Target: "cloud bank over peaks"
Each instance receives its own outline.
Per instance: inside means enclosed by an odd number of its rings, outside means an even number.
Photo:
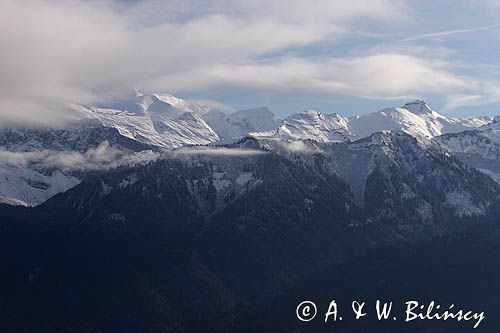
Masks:
[[[446,96],[450,100],[447,109],[463,105],[467,98],[457,99],[453,96],[481,96],[479,104],[497,102],[495,83],[462,75],[444,58],[435,55],[421,57],[410,48],[393,51],[382,36],[400,26],[412,26],[417,20],[412,15],[414,4],[405,1],[387,0],[326,0],[304,1],[295,0],[255,1],[224,0],[220,1],[187,0],[161,1],[148,0],[128,1],[30,0],[23,1],[5,0],[0,2],[0,47],[2,54],[0,65],[0,121],[51,124],[72,119],[65,106],[71,103],[102,103],[135,87],[141,88],[148,92],[168,92],[202,98],[214,92],[226,91],[224,98],[235,100],[231,94],[277,93],[276,98],[301,92],[333,98],[339,97],[381,99],[424,97],[430,94]],[[359,45],[344,43],[355,36],[364,38]]]

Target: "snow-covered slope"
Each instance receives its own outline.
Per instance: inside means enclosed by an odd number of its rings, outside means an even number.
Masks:
[[[267,107],[262,107],[260,108],[243,110],[232,113],[225,113],[218,110],[212,110],[204,114],[202,117],[218,135],[222,142],[230,142],[242,137],[251,132],[264,132],[276,130],[279,125],[279,121],[276,120],[273,113],[271,113]]]
[[[493,122],[476,130],[466,131],[459,133],[446,134],[435,138],[434,141],[450,151],[464,162],[491,176],[496,181],[500,184],[500,127],[497,122]]]
[[[434,142],[427,140],[420,140],[402,131],[382,131],[357,141],[341,143],[321,143],[310,140],[299,140],[291,142],[274,138],[268,139],[262,138],[254,140],[253,144],[289,157],[293,161],[301,159],[327,178],[340,177],[348,187],[354,202],[368,211],[374,217],[374,221],[384,221],[409,234],[416,232],[446,232],[446,223],[454,223],[460,219],[479,219],[495,209],[500,194],[498,185],[488,177],[468,166]],[[245,146],[249,146],[249,142],[242,142]]]
[[[37,205],[45,201],[57,193],[63,192],[79,184],[80,180],[70,175],[66,175],[57,170],[48,174],[44,174],[33,169],[20,167],[13,165],[5,165],[3,162],[0,166],[0,203],[4,203],[12,205],[33,206]]]
[[[446,133],[454,133],[481,126],[487,123],[490,119],[483,118],[465,119],[457,119],[444,116],[434,111],[422,100],[418,100],[407,104],[399,108],[390,108],[365,115],[349,118],[349,126],[352,131],[359,138],[366,137],[376,132],[384,130],[401,130],[415,137],[431,138]]]
[[[114,102],[107,106],[94,107],[78,105],[72,107],[82,115],[83,120],[63,129],[37,128],[7,128],[0,131],[0,202],[32,206],[40,204],[55,194],[65,191],[74,186],[90,171],[107,169],[120,165],[148,161],[158,156],[157,150],[192,145],[204,145],[221,141],[221,138],[203,118],[215,119],[214,126],[223,134],[225,139],[239,138],[251,131],[260,131],[276,128],[274,115],[265,108],[241,111],[226,115],[203,104],[184,100],[168,94],[158,94],[146,95],[138,93],[128,98]]]
[[[454,133],[482,126],[492,121],[492,117],[482,117],[461,119],[447,117],[434,111],[422,100],[416,100],[401,107],[384,109],[380,111],[359,116],[345,117],[338,114],[327,115],[311,110],[289,116],[285,118],[281,126],[275,131],[271,133],[252,133],[256,137],[269,137],[282,138],[290,140],[309,139],[321,142],[340,142],[360,139],[380,131],[403,131],[415,137],[427,139],[446,133]]]
[[[277,137],[290,140],[305,139],[309,139],[321,142],[338,142],[347,141],[355,137],[354,135],[350,130],[348,126],[348,119],[338,114],[324,115],[314,110],[309,110],[296,114],[294,114],[284,119],[282,124],[273,135]]]
[[[116,103],[112,106],[121,108],[121,109],[94,107],[89,107],[77,105],[73,107],[88,119],[97,119],[105,126],[115,128],[122,135],[146,144],[167,148],[172,148],[187,145],[202,145],[218,141],[220,136],[202,119],[201,114],[209,111],[208,107],[179,99],[171,95],[165,94],[154,94],[149,96],[139,95],[132,101]]]
[[[138,92],[134,97],[113,103],[108,106],[93,107],[75,106],[86,118],[97,119],[105,126],[116,128],[121,135],[151,145],[167,148],[174,148],[186,145],[204,145],[217,142],[227,143],[232,142],[249,134],[256,137],[272,137],[290,140],[309,139],[321,142],[342,142],[360,139],[380,131],[389,130],[393,131],[401,130],[415,137],[428,139],[447,133],[455,133],[492,123],[493,117],[481,117],[462,119],[448,117],[435,112],[421,99],[406,104],[401,107],[389,108],[359,116],[347,117],[337,114],[322,114],[313,110],[309,110],[289,116],[279,122],[266,107],[244,110],[231,113],[221,111],[199,102],[184,100],[168,94],[159,94],[145,95]]]
[[[146,95],[139,93],[134,97],[112,103],[108,106],[90,107],[79,105],[73,107],[86,118],[96,119],[105,126],[115,128],[124,136],[146,144],[166,148],[175,148],[187,145],[204,145],[216,142],[228,142],[242,137],[251,132],[259,132],[277,129],[278,124],[273,115],[267,108],[263,108],[244,110],[231,113],[226,113],[199,102],[184,100],[168,94],[158,94]]]
[[[158,154],[152,151],[150,147],[120,135],[116,129],[86,123],[80,127],[74,127],[65,129],[21,128],[4,129],[0,131],[0,203],[31,206],[40,204],[59,192],[63,192],[77,185],[87,172],[115,167],[119,165],[142,163],[155,158]]]

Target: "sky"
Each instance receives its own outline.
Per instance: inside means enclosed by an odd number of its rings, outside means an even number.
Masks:
[[[280,117],[312,108],[324,113],[363,114],[391,106],[398,106],[415,99],[424,99],[436,111],[455,117],[500,114],[500,0],[444,0],[438,1],[360,0],[275,0],[271,1],[259,0],[177,0],[165,1],[143,0],[100,1],[52,0],[0,0],[0,122],[20,121],[50,124],[72,118],[67,106],[72,103],[101,104],[128,94],[134,87],[146,92],[168,92],[183,98],[219,102],[232,109],[267,106]]]

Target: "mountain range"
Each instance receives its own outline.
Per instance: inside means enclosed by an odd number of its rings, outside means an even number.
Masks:
[[[270,307],[281,316],[290,315],[274,307],[281,303],[287,309],[308,280],[328,290],[327,281],[332,276],[339,282],[358,278],[335,271],[349,261],[353,272],[366,273],[384,287],[384,269],[395,269],[389,253],[408,253],[416,262],[427,263],[429,252],[446,244],[470,244],[472,255],[483,256],[486,250],[476,248],[475,238],[464,238],[479,232],[482,238],[497,237],[498,231],[487,231],[500,219],[500,130],[498,117],[452,118],[440,115],[420,100],[361,116],[324,115],[311,109],[279,120],[266,108],[229,112],[201,102],[186,101],[167,94],[137,95],[103,106],[72,106],[82,119],[63,128],[3,128],[0,133],[0,196],[0,251],[3,264],[0,268],[1,324],[9,331],[140,332],[221,332],[250,330],[254,322],[259,331],[290,332],[297,328],[289,317],[282,329],[260,312]],[[404,287],[408,277],[397,273],[394,285]],[[450,261],[452,269],[462,260]]]
[[[292,140],[307,139],[323,142],[338,142],[351,141],[366,137],[381,130],[402,130],[414,136],[429,138],[448,133],[455,133],[483,126],[494,121],[493,117],[480,117],[460,119],[443,116],[434,111],[422,100],[417,100],[398,108],[390,108],[360,116],[347,117],[337,114],[322,114],[313,110],[309,110],[288,116],[284,119],[277,119],[266,107],[232,112],[222,111],[206,104],[182,100],[169,94],[159,94],[145,95],[138,92],[133,99],[113,103],[106,107],[88,107],[77,105],[72,107],[85,118],[98,120],[103,126],[116,128],[121,135],[152,145],[169,148],[174,148],[185,145],[207,144],[215,142],[229,143],[249,134],[259,137],[274,137]]]
[[[0,130],[0,152],[2,159],[0,170],[0,202],[32,206],[40,204],[55,194],[73,187],[90,171],[115,167],[122,164],[147,162],[180,147],[186,146],[231,144],[242,138],[249,136],[262,141],[280,140],[286,143],[295,142],[298,147],[304,139],[329,144],[354,142],[381,131],[403,131],[423,142],[433,141],[451,152],[463,162],[480,170],[498,181],[500,174],[497,163],[500,155],[498,128],[498,117],[481,117],[461,119],[443,116],[432,110],[424,101],[418,100],[397,108],[390,108],[360,116],[347,117],[337,114],[322,114],[311,109],[279,120],[265,107],[233,112],[217,109],[201,102],[183,100],[168,94],[157,94],[145,95],[138,92],[132,97],[113,102],[106,106],[95,107],[79,105],[71,106],[81,120],[62,129],[5,127]]]

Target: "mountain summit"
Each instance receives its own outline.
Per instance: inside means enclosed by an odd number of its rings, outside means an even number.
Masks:
[[[321,142],[339,142],[348,141],[354,137],[348,126],[348,119],[340,115],[336,114],[324,115],[314,110],[310,109],[297,114],[294,114],[284,119],[283,123],[277,130],[275,135],[279,137],[291,140],[304,139],[309,139]]]
[[[273,115],[266,107],[239,111],[232,113],[226,113],[201,102],[185,100],[172,95],[155,93],[149,95],[138,93],[131,98],[116,101],[107,106],[92,107],[79,105],[73,107],[85,118],[98,119],[103,126],[115,128],[124,136],[147,144],[165,148],[176,148],[186,145],[204,145],[216,142],[236,140],[251,132],[260,132],[276,129],[278,125]]]
[[[412,102],[406,103],[402,108],[406,109],[411,112],[418,115],[419,114],[432,114],[434,111],[430,109],[430,108],[426,103],[424,100],[419,99]]]

